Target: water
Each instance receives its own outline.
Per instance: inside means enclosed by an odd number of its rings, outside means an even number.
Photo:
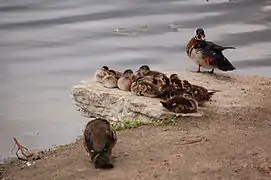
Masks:
[[[10,151],[13,145],[13,136],[17,137],[24,145],[33,149],[48,148],[55,144],[69,143],[81,134],[83,126],[87,119],[80,116],[73,106],[70,96],[71,86],[77,84],[80,80],[90,78],[98,67],[106,64],[111,67],[121,70],[128,68],[136,69],[142,64],[149,64],[154,68],[166,70],[194,70],[198,67],[187,58],[184,52],[185,46],[197,27],[203,27],[206,32],[207,38],[219,44],[235,46],[238,50],[226,50],[225,54],[239,70],[234,73],[271,76],[271,62],[270,58],[271,32],[271,2],[262,0],[240,0],[229,2],[225,0],[211,0],[207,3],[203,0],[117,0],[113,1],[105,0],[23,0],[7,0],[0,2],[0,94],[0,143],[0,159],[12,155]]]

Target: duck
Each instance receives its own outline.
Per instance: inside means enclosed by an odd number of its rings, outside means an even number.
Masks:
[[[147,77],[153,78],[154,75],[159,74],[163,74],[161,75],[166,76],[165,74],[157,71],[151,70],[149,66],[147,65],[142,65],[136,72],[136,73],[138,76]]]
[[[112,163],[112,152],[118,140],[115,130],[111,128],[109,121],[105,119],[100,118],[96,118],[96,119],[89,121],[86,125],[83,134],[83,145],[88,155],[88,156],[96,169],[110,169],[115,167]]]
[[[154,98],[158,97],[162,94],[161,93],[156,85],[152,83],[148,80],[147,80],[143,77],[138,77],[135,82],[133,82],[131,86],[131,90],[132,94],[139,96],[144,96]]]
[[[209,91],[204,87],[193,84],[192,84],[188,81],[187,80],[183,80],[183,86],[186,93],[190,93],[195,100],[200,104],[198,105],[203,105],[203,103],[211,99],[211,98],[215,93],[217,91]]]
[[[122,77],[119,78],[117,82],[117,85],[120,90],[127,91],[131,91],[131,86],[133,82],[134,82],[136,77],[131,69],[126,69],[128,70],[125,70],[122,76]]]
[[[177,74],[173,73],[175,74],[171,74],[170,77],[170,83],[172,84],[175,89],[176,90],[182,92],[184,88],[183,89],[183,85],[182,81]]]
[[[117,76],[115,71],[111,69],[107,72],[109,73],[103,78],[102,83],[104,87],[110,88],[114,88],[118,87],[117,84],[118,80],[116,76]]]
[[[200,28],[196,29],[196,35],[190,39],[186,46],[186,53],[189,58],[194,61],[198,64],[198,68],[197,72],[201,72],[200,68],[202,67],[211,69],[210,73],[214,73],[214,69],[218,69],[222,71],[232,71],[236,69],[228,59],[223,55],[222,51],[226,50],[227,49],[237,49],[234,47],[228,47],[220,46],[210,41],[206,41],[205,38],[206,37],[203,28]]]
[[[179,95],[177,96],[173,96],[173,97],[169,99],[164,101],[160,101],[163,107],[172,112],[177,113],[181,113],[185,114],[190,113],[196,113],[198,108],[198,104],[196,100],[187,96],[187,97],[183,95]]]
[[[108,75],[109,67],[107,66],[102,66],[102,67],[97,70],[96,69],[95,76],[95,80],[98,82],[102,83],[103,78],[107,75]]]

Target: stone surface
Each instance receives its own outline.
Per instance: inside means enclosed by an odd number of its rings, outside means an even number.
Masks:
[[[178,74],[181,79],[189,80],[191,83],[203,86],[213,90],[219,90],[222,92],[218,92],[213,96],[211,101],[206,103],[205,107],[199,107],[198,113],[186,114],[176,114],[169,111],[162,107],[159,98],[151,98],[132,95],[131,92],[123,91],[116,88],[104,88],[101,83],[96,82],[92,79],[88,81],[85,81],[80,84],[73,87],[72,91],[72,95],[76,108],[80,112],[82,116],[91,118],[96,117],[106,118],[111,121],[138,120],[145,122],[160,121],[169,118],[172,113],[178,116],[202,116],[207,107],[213,106],[217,107],[217,111],[222,110],[224,107],[249,106],[245,101],[241,101],[245,94],[245,89],[248,88],[246,84],[237,81],[238,76],[219,74],[211,75],[207,73],[201,73],[183,72]],[[176,72],[168,72],[165,74],[169,75]]]

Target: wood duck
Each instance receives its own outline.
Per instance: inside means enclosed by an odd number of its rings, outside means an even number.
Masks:
[[[190,40],[186,46],[186,52],[187,56],[198,64],[198,71],[196,72],[200,72],[200,67],[210,68],[212,69],[209,73],[213,73],[215,68],[217,68],[223,71],[231,71],[236,69],[230,62],[223,54],[222,51],[226,49],[237,49],[234,47],[225,47],[217,45],[215,43],[208,41],[205,40],[205,33],[203,29],[199,27],[196,31],[196,35],[192,38]]]

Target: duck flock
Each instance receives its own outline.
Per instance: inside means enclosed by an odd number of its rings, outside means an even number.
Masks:
[[[152,98],[161,98],[160,104],[168,110],[175,113],[192,113],[197,112],[197,108],[205,102],[210,100],[215,91],[210,92],[204,87],[193,84],[186,80],[181,80],[177,74],[171,74],[168,78],[164,73],[153,70],[147,65],[141,65],[139,69],[135,72],[131,69],[126,69],[123,73],[109,68],[108,66],[104,66],[98,69],[95,73],[95,80],[107,88],[117,88],[124,91],[130,91],[133,95],[140,96],[144,96]],[[99,118],[97,118],[88,122],[85,128],[83,141],[85,149],[95,166],[95,168],[113,168],[112,159],[112,150],[117,142],[116,132],[111,127],[109,121]],[[203,67],[213,69],[209,72],[214,74],[214,69],[218,69],[224,71],[231,71],[236,69],[223,54],[222,51],[229,49],[236,49],[233,47],[225,47],[217,45],[215,43],[205,40],[205,34],[203,28],[196,29],[196,35],[192,37],[186,46],[186,55],[198,65],[198,72],[200,72],[200,68]]]
[[[168,77],[164,73],[150,69],[149,65],[143,65],[134,73],[132,69],[127,69],[122,73],[116,70],[110,69],[106,66],[102,67],[95,72],[95,78],[97,82],[102,83],[104,87],[109,88],[117,88],[124,91],[130,91],[133,95],[140,96],[144,96],[154,98],[161,98],[160,102],[163,107],[175,113],[192,113],[197,112],[198,105],[210,100],[210,99],[214,92],[209,92],[206,88],[196,85],[190,83],[189,81],[180,79],[177,74],[172,74]]]

